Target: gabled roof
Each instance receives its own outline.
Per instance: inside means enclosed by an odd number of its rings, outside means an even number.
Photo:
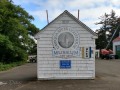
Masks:
[[[113,42],[117,42],[120,41],[120,36],[119,36],[113,40]]]
[[[60,17],[65,13],[78,23],[80,25],[84,28],[94,36],[96,36],[93,38],[97,38],[97,34],[87,26],[74,16],[72,14],[66,10],[62,13],[52,21],[48,24],[35,35],[35,38],[37,38],[37,36],[40,32],[46,28],[51,24],[57,19]]]

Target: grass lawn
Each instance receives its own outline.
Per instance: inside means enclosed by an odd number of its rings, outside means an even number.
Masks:
[[[0,63],[0,71],[4,71],[12,68],[18,66],[22,65],[26,62],[12,62],[14,63],[6,64]]]

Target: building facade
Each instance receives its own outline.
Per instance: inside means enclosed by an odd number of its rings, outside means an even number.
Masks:
[[[95,77],[95,49],[96,45],[95,44],[95,40],[97,37],[97,35],[88,27],[80,21],[70,13],[66,10],[56,18],[50,23],[46,26],[39,32],[35,35],[35,37],[37,40],[37,76],[39,80],[44,79],[94,79]]]
[[[113,40],[113,54],[119,56],[116,58],[120,58],[120,36],[119,36]]]

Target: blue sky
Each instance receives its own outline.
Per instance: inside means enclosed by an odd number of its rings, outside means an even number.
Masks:
[[[78,9],[80,10],[80,20],[93,30],[95,31],[95,30],[100,28],[100,25],[95,25],[95,23],[101,21],[98,18],[102,15],[104,15],[104,13],[110,13],[112,9],[116,12],[116,15],[120,16],[120,1],[118,0],[13,0],[14,4],[19,5],[23,8],[31,15],[35,18],[35,20],[31,22],[36,25],[36,27],[40,28],[41,30],[46,24],[47,26],[46,14],[46,10],[48,10],[49,16],[49,21],[51,21],[55,18],[65,10],[67,10],[75,16],[77,17]]]

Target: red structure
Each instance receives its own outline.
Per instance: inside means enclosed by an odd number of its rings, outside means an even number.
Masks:
[[[99,53],[101,53],[101,57],[102,59],[107,58],[105,59],[110,59],[110,54],[113,54],[113,51],[109,49],[110,50],[102,49],[101,48],[101,52]]]
[[[119,36],[112,41],[115,42],[120,41],[120,36]]]

